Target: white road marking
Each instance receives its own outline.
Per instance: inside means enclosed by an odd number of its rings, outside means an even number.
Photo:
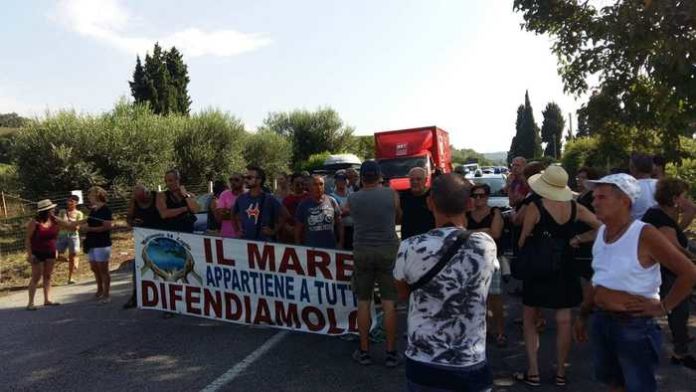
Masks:
[[[273,336],[245,358],[200,391],[203,392],[213,392],[218,390],[225,385],[232,381],[244,371],[248,367],[276,345],[288,334],[288,331],[280,331]]]

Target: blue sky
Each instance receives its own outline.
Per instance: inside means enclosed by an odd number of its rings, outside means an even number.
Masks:
[[[0,111],[34,115],[65,108],[93,114],[110,109],[121,96],[130,96],[129,84],[137,52],[142,55],[158,40],[166,46],[176,45],[183,52],[191,78],[189,89],[195,111],[213,106],[239,117],[252,132],[270,112],[330,106],[338,111],[346,123],[355,127],[358,134],[434,124],[449,131],[454,146],[487,152],[508,150],[514,130],[517,106],[524,102],[524,90],[529,89],[537,121],[541,125],[541,112],[548,101],[556,101],[566,113],[575,111],[581,102],[564,94],[548,38],[520,31],[521,16],[512,12],[512,0],[474,0],[292,1],[151,1],[84,0],[42,1],[10,1],[3,4],[2,38],[0,64]]]

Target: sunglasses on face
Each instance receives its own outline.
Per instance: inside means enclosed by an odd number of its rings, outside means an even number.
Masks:
[[[472,193],[472,198],[476,199],[480,198],[484,198],[488,196],[487,194],[483,193],[474,193],[473,195]]]
[[[246,180],[252,180],[256,178],[255,176],[244,176],[243,178]]]

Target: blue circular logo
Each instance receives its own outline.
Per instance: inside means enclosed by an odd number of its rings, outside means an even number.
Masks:
[[[184,269],[186,264],[188,251],[182,244],[172,239],[164,237],[156,238],[149,242],[146,253],[151,262],[156,265],[159,269],[170,273],[182,270]]]

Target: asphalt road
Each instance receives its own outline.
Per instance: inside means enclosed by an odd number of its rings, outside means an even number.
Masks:
[[[312,334],[287,332],[268,328],[251,327],[182,316],[166,319],[159,312],[121,309],[129,294],[130,282],[128,272],[114,273],[112,304],[100,306],[92,297],[95,289],[93,281],[55,288],[54,298],[64,305],[31,312],[24,310],[27,292],[19,292],[0,298],[0,390],[19,391],[51,390],[110,391],[148,390],[187,391],[296,391],[403,391],[405,387],[403,366],[391,370],[383,366],[383,344],[373,345],[373,366],[362,367],[352,362],[350,356],[357,342]],[[519,300],[507,298],[509,347],[505,349],[489,348],[489,358],[496,376],[496,391],[525,391],[529,388],[511,383],[510,374],[525,367],[524,347],[521,341],[521,328],[512,321],[520,315]],[[590,346],[574,346],[570,360],[568,391],[604,390],[592,380]],[[666,352],[660,372],[661,391],[696,391],[696,372],[669,364]],[[545,384],[540,391],[561,389],[551,385],[554,358],[554,328],[548,313],[549,327],[543,335],[541,345],[542,380]],[[401,331],[405,329],[405,316],[402,312],[400,316]],[[696,323],[692,323],[691,332],[696,337]],[[402,348],[405,342],[402,336],[399,342]],[[670,345],[667,335],[665,349]]]

